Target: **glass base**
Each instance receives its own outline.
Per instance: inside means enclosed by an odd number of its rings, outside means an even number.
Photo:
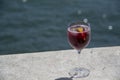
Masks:
[[[88,76],[90,72],[88,69],[82,68],[76,68],[72,69],[69,73],[69,74],[71,77],[72,78],[83,78]]]

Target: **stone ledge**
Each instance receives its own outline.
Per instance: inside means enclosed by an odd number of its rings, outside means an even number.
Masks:
[[[59,51],[51,51],[45,52],[29,53],[23,54],[5,55],[1,55],[0,58],[0,80],[55,80],[56,78],[65,77],[69,77],[68,72],[69,70],[77,65],[77,54],[75,50],[63,50]],[[72,79],[75,80],[120,80],[120,46],[116,46],[114,47],[109,47],[93,48],[89,48],[82,50],[79,61],[79,66],[85,67],[89,69],[91,71],[90,75],[86,78],[78,79]]]

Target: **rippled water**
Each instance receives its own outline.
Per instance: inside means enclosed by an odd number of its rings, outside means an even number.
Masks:
[[[72,48],[68,45],[66,34],[67,25],[71,23],[72,22],[82,20],[86,20],[91,24],[92,32],[92,39],[90,45],[87,47],[91,47],[112,46],[116,46],[120,45],[120,22],[120,0],[0,0],[0,54],[21,53],[32,52],[36,52],[54,50],[59,50],[68,49]]]

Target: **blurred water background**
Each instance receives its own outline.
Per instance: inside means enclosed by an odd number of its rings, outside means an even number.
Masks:
[[[0,0],[0,54],[26,53],[31,52],[51,51],[56,50],[60,50],[71,49],[71,48],[67,41],[66,29],[71,22],[82,20],[88,21],[91,25],[92,31],[92,38],[91,42],[88,47],[96,47],[115,46],[119,46],[120,44],[120,0]]]

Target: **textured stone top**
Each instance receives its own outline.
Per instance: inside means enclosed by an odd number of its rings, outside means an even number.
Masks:
[[[80,79],[72,79],[75,80],[120,80],[120,48],[119,46],[117,47],[109,47],[95,48],[91,48],[83,49],[80,55],[79,60],[78,62],[77,58],[78,54],[77,53],[75,50],[70,50],[52,51],[44,52],[30,53],[20,54],[4,55],[0,55],[0,80],[55,80],[58,78],[69,77],[68,72],[69,70],[73,68],[79,64],[79,66],[84,67],[90,70],[90,74],[88,77]],[[65,79],[63,80],[67,80],[69,79]]]

